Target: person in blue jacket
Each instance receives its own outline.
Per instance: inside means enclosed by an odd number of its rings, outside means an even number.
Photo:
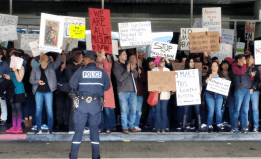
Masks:
[[[90,131],[90,136],[92,147],[92,158],[95,159],[100,158],[99,145],[99,129],[98,127],[101,121],[101,113],[103,105],[104,99],[104,91],[107,91],[110,87],[110,79],[105,71],[97,67],[95,63],[97,58],[97,54],[92,51],[87,51],[84,57],[84,67],[77,70],[71,78],[70,83],[71,88],[80,96],[79,101],[79,105],[76,104],[74,115],[74,127],[75,133],[72,141],[71,152],[69,155],[70,159],[75,159],[78,157],[78,153],[83,133],[87,120],[88,119]]]

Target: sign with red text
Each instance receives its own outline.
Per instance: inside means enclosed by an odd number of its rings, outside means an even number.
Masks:
[[[255,28],[255,22],[246,22],[245,27],[245,40],[249,40],[253,41],[254,40]]]
[[[230,90],[231,81],[220,78],[214,78],[210,79],[207,85],[207,86],[206,90],[216,93],[223,95],[228,96],[229,88]]]
[[[112,48],[111,29],[110,10],[106,9],[101,9],[89,8],[89,19],[91,32],[92,50],[95,52],[101,52],[102,49],[104,49],[105,53],[113,54],[112,53]]]
[[[254,41],[254,52],[255,56],[254,54],[255,58],[255,65],[261,65],[261,41]]]
[[[208,28],[209,31],[218,31],[220,36],[221,36],[221,7],[217,7],[213,8],[202,8],[202,14],[203,20],[202,24],[203,28]]]

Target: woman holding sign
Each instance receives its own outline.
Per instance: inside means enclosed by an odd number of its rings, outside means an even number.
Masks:
[[[212,123],[213,125],[213,118],[214,112],[215,110],[216,116],[216,124],[219,132],[222,132],[222,114],[221,110],[223,103],[223,96],[220,94],[206,90],[205,97],[208,108],[208,116],[207,121],[208,131],[209,133],[213,132],[213,128]],[[207,79],[203,81],[203,86],[207,86],[209,81],[214,78],[225,78],[225,77],[220,71],[218,62],[214,61],[213,61],[210,66],[210,68],[208,72],[205,77]]]

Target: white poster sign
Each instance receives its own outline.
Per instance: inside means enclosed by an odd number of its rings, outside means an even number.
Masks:
[[[8,25],[6,26],[0,26],[0,40],[3,41],[11,41],[18,40],[17,31],[17,29],[15,25]]]
[[[124,23],[118,23],[119,33],[120,45],[121,47],[128,46],[141,46],[150,45],[152,41],[151,30],[151,23],[150,21],[148,22],[142,22]]]
[[[218,57],[220,64],[226,57],[230,57],[233,58],[232,53],[233,55],[233,45],[229,44],[220,43],[219,46],[219,52],[211,52],[211,56],[214,57]]]
[[[31,49],[33,57],[39,56],[41,53],[41,52],[45,53],[49,51],[44,50],[40,50],[39,47],[39,40],[35,40],[37,41],[30,42],[29,45]]]
[[[175,60],[176,55],[178,46],[177,44],[164,43],[164,42],[153,41],[152,43],[150,57],[155,57],[159,56],[161,57],[165,57],[170,60]]]
[[[223,95],[228,96],[230,86],[231,82],[231,81],[220,78],[214,78],[210,79],[207,85],[207,89],[206,90],[217,93]]]
[[[237,42],[236,51],[235,57],[236,56],[240,54],[244,54],[245,44],[244,42]]]
[[[11,56],[10,67],[10,68],[14,68],[14,67],[20,70],[23,63],[23,59],[19,57],[13,56]]]
[[[18,20],[18,16],[16,16],[5,14],[0,14],[0,26],[13,25],[15,25],[17,28]]]
[[[68,51],[70,51],[74,48],[77,48],[78,46],[78,39],[72,39],[64,37],[63,40],[63,50],[66,50],[66,47],[68,47]],[[71,43],[70,41],[69,46],[67,46],[69,40],[71,40]]]
[[[229,44],[233,45],[234,43],[234,38],[235,34],[234,36],[235,31],[230,29],[222,29],[222,36],[221,34],[222,39],[222,43]]]
[[[26,51],[30,51],[31,49],[29,45],[29,43],[34,41],[39,40],[39,34],[22,34],[21,37],[21,42],[20,47],[21,49]]]
[[[70,25],[85,26],[86,22],[85,23],[85,18],[76,17],[64,16],[65,19],[64,24],[64,30],[63,35],[64,37],[68,37],[69,39],[70,29]]]
[[[192,33],[200,32],[204,32],[208,31],[208,28],[182,28],[180,29],[181,39],[181,50],[191,50],[189,49],[190,39],[189,34]]]
[[[199,77],[199,73],[198,69],[188,69],[190,70],[174,71],[177,73],[176,78],[176,91],[177,105],[179,106],[194,105],[201,104],[200,85]]]
[[[255,65],[261,65],[261,41],[260,40],[258,41],[254,41],[254,53],[255,55],[254,54],[255,58]]]
[[[194,23],[193,26],[193,28],[202,28],[202,19],[197,18]]]
[[[202,24],[203,28],[208,28],[210,32],[211,31],[218,31],[221,37],[221,7],[216,7],[214,8],[202,8],[202,12],[203,22]]]
[[[112,40],[112,51],[114,55],[118,55],[118,40]],[[86,50],[92,50],[92,47],[91,36],[86,36]]]
[[[55,52],[61,53],[62,52],[61,48],[63,41],[64,22],[64,17],[53,15],[49,14],[41,13],[41,17],[40,34],[39,47],[41,50],[45,50]]]

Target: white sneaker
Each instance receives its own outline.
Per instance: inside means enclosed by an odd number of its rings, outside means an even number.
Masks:
[[[36,125],[32,127],[31,130],[36,131],[37,129],[37,125]]]
[[[202,128],[204,128],[208,126],[206,124],[202,124],[201,127]]]
[[[89,134],[90,132],[89,128],[87,127],[85,127],[84,132],[84,134]]]
[[[138,127],[135,127],[138,131],[139,133],[142,129]]]
[[[70,131],[67,133],[71,134],[75,134],[75,131]]]

